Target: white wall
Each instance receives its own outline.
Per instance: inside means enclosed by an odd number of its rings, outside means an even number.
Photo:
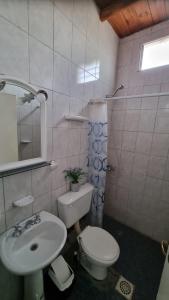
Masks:
[[[145,234],[156,240],[169,239],[169,228],[168,224],[169,212],[169,108],[169,97],[139,98],[113,102],[111,108],[109,115],[109,149],[108,154],[110,163],[115,166],[115,171],[107,177],[107,195],[105,209],[107,213],[124,223]],[[161,67],[143,71],[139,71],[140,54],[142,48],[142,44],[169,35],[169,21],[164,22],[120,40],[119,53],[117,65],[117,78],[116,87],[124,83],[125,89],[121,91],[119,95],[132,95],[146,93],[169,92],[169,66]]]
[[[87,128],[82,125],[63,121],[63,115],[70,113],[85,113],[88,102],[90,98],[104,95],[111,92],[114,85],[116,58],[118,39],[109,24],[100,22],[98,12],[93,1],[89,0],[84,1],[76,0],[65,1],[61,0],[56,1],[26,0],[0,0],[0,72],[11,76],[15,76],[27,81],[36,86],[47,90],[49,96],[48,105],[48,160],[55,159],[59,165],[55,171],[51,171],[48,167],[0,179],[0,232],[35,212],[44,209],[57,213],[56,197],[67,190],[63,172],[64,168],[78,166],[85,167],[87,151]],[[24,209],[12,208],[12,201],[31,193],[35,198],[34,204]],[[76,76],[80,73],[80,82]]]

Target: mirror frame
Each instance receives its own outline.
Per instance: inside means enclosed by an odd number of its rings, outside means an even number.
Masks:
[[[13,77],[9,77],[5,75],[0,74],[0,85],[3,82],[20,87],[29,91],[36,96],[38,96],[41,107],[41,156],[37,158],[34,158],[20,161],[12,162],[1,165],[0,166],[0,173],[7,171],[35,165],[40,164],[46,162],[47,156],[47,137],[46,132],[47,134],[46,125],[47,127],[46,118],[47,110],[47,106],[46,102],[48,98],[48,95],[46,91],[37,89],[31,85],[24,81]]]

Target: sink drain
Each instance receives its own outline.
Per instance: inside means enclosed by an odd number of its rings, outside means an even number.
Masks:
[[[30,246],[30,250],[33,251],[37,250],[39,246],[37,243],[35,243]]]

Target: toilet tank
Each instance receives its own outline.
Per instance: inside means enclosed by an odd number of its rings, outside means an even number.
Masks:
[[[93,189],[94,189],[92,185],[88,183],[86,183],[79,188],[81,189],[77,192],[69,192],[59,197],[58,198],[58,211],[60,219],[63,221],[67,228],[69,228],[73,225],[89,212],[91,203]]]

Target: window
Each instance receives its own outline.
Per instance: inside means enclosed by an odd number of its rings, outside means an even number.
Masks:
[[[168,36],[161,39],[150,42],[143,45],[143,49],[141,65],[141,70],[145,70],[161,66],[169,65],[169,36]]]

